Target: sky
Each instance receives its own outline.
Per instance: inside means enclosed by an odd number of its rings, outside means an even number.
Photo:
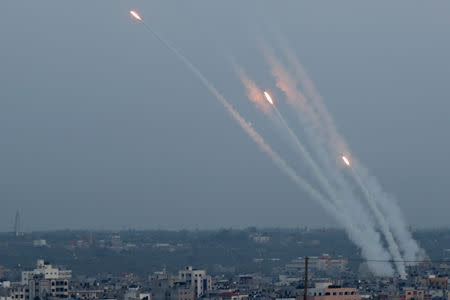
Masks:
[[[250,104],[231,64],[233,58],[260,84],[270,90],[277,89],[263,58],[261,42],[276,43],[279,37],[287,40],[310,75],[341,132],[355,154],[378,179],[386,191],[395,196],[408,223],[415,227],[448,227],[450,150],[448,130],[450,126],[450,22],[448,1],[396,1],[226,1],[44,1],[1,1],[0,10],[0,231],[12,231],[16,210],[20,211],[24,230],[75,229],[192,229],[231,227],[308,227],[336,226],[334,219],[294,185],[246,135],[217,101],[171,52],[129,16],[129,9],[136,9],[151,27],[158,31],[195,64],[240,113],[272,144],[284,151],[266,118]]]

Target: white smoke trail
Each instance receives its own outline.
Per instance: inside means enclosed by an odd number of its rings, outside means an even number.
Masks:
[[[359,214],[356,216],[350,216],[344,212],[350,207],[343,207],[337,202],[337,207],[325,199],[321,194],[302,178],[298,176],[294,170],[288,166],[286,162],[266,143],[260,134],[256,132],[250,124],[245,121],[220,94],[214,94],[218,97],[222,97],[223,101],[222,103],[241,127],[258,145],[272,160],[300,189],[307,192],[311,198],[319,202],[319,204],[343,226],[349,237],[354,243],[360,246],[363,257],[370,258],[376,257],[378,259],[387,261],[391,258],[382,248],[379,234],[373,230],[373,226],[367,218],[359,222],[353,221],[364,214]],[[369,268],[376,274],[380,276],[392,276],[393,271],[390,265],[385,262],[380,263],[374,262],[368,262]],[[369,236],[375,243],[372,245],[366,242]],[[365,224],[369,226],[355,226],[355,224]]]
[[[331,200],[328,209],[333,206],[332,214],[344,228],[352,241],[361,248],[363,257],[370,258],[376,258],[379,260],[387,260],[391,258],[381,246],[379,234],[373,230],[374,226],[371,224],[370,219],[365,216],[364,212],[360,206],[351,203],[350,206],[343,202],[338,200],[347,198],[352,195],[343,195],[339,198],[338,191],[333,191],[329,196]],[[262,104],[268,104],[268,102],[260,97],[263,92],[245,73],[243,69],[234,63],[235,69],[242,83],[246,89],[246,93],[250,100],[256,104],[260,109]],[[379,263],[369,262],[370,269],[377,275],[392,275],[392,270],[387,262],[381,265]],[[290,128],[275,106],[270,105],[278,116],[284,123],[284,130],[288,130],[290,135],[303,150],[303,148],[295,134]],[[263,109],[264,113],[269,113],[270,111]],[[368,243],[368,238],[375,244]],[[349,214],[351,211],[356,212],[354,215]]]
[[[271,148],[257,132],[253,128],[232,106],[217,90],[209,81],[188,59],[144,22],[140,20],[147,30],[151,33],[183,62],[186,66],[201,82],[217,99],[222,104],[241,127],[264,152],[268,154],[275,164],[295,182],[300,187],[306,191],[309,195],[315,199],[326,209],[331,211],[328,201],[324,199],[318,191],[317,191],[310,185],[296,174],[294,170],[288,166],[284,160],[274,151]]]
[[[359,227],[355,225],[354,220],[344,213],[345,210],[340,207],[336,210],[331,203],[324,198],[321,194],[302,178],[298,176],[294,170],[266,143],[260,134],[256,132],[250,124],[245,121],[219,93],[214,93],[241,127],[264,152],[271,158],[275,165],[281,169],[298,187],[307,193],[310,197],[316,201],[330,214],[335,217],[338,223],[342,224],[349,237],[353,242],[361,247],[363,257],[375,257],[387,261],[390,257],[381,246],[379,234],[373,230],[373,225]],[[393,271],[390,265],[385,262],[381,263],[372,262],[368,262],[369,266],[374,273],[381,276],[391,276]],[[375,238],[375,244],[371,245],[366,242],[367,237]],[[370,225],[370,221],[366,219],[365,223]]]
[[[327,113],[323,119],[319,111],[325,108],[317,105],[314,107],[306,101],[306,99],[303,95],[297,88],[295,82],[292,78],[289,73],[270,51],[266,49],[265,56],[267,61],[271,67],[273,75],[277,80],[277,86],[285,93],[290,104],[300,109],[302,124],[304,128],[308,128],[308,124],[305,124],[305,118],[308,118],[316,130],[324,127],[326,128],[333,125],[331,118]],[[384,217],[376,205],[371,197],[367,197],[368,194],[363,191],[365,199],[377,222],[380,229],[383,234],[388,245],[388,248],[394,259],[398,273],[403,276],[405,275],[405,267],[397,244]],[[323,141],[319,140],[313,142],[315,149],[319,149],[320,145]],[[308,137],[314,141],[318,138],[314,135],[308,134]],[[326,165],[327,157],[319,157],[319,159],[324,160]],[[334,139],[331,141],[336,141],[339,139]],[[307,90],[311,93],[312,89]],[[319,107],[318,111],[314,110]],[[353,174],[354,178],[357,174]]]
[[[270,103],[265,99],[264,99],[262,90],[249,78],[243,69],[234,62],[233,63],[235,70],[242,83],[246,88],[246,93],[249,99],[257,105],[265,114],[270,114],[273,110],[277,119],[281,124],[283,128],[282,129],[287,131],[290,139],[301,156],[306,162],[321,186],[324,190],[328,197],[332,198],[335,197],[335,190],[328,182],[308,151],[302,144],[297,136],[290,127],[275,105]]]
[[[368,189],[372,197],[377,203],[385,217],[389,227],[396,239],[404,256],[405,260],[419,260],[424,258],[424,252],[412,237],[408,229],[402,213],[398,205],[395,200],[384,192],[379,183],[374,177],[370,176],[366,168],[360,163],[355,160],[353,166],[361,178],[362,182],[362,187]],[[290,62],[292,62],[295,68],[297,77],[301,85],[314,104],[317,111],[326,123],[328,131],[333,140],[333,144],[343,150],[349,149],[344,139],[338,132],[331,116],[323,103],[320,95],[315,87],[306,70],[291,49],[284,43],[283,50]]]
[[[364,178],[365,186],[369,187],[371,195],[376,195],[377,204],[379,205],[380,209],[386,218],[391,229],[403,253],[404,259],[408,261],[423,260],[427,258],[425,251],[423,250],[413,238],[407,227],[406,222],[400,209],[396,199],[385,193],[376,179],[368,173],[368,171],[361,165],[359,164],[354,166],[360,176]],[[414,265],[415,263],[408,262],[407,265]]]
[[[394,262],[398,271],[401,276],[406,276],[405,263],[402,261],[404,260],[400,253],[398,246],[396,242],[389,226],[384,217],[366,188],[365,187],[356,171],[350,165],[351,172],[355,180],[362,189],[365,197],[372,212],[373,212],[382,232],[383,232],[387,242],[389,250],[393,256]]]
[[[250,79],[243,69],[243,68],[238,65],[234,59],[232,61],[233,68],[235,72],[244,86],[246,90],[246,94],[249,100],[255,104],[257,108],[261,110],[264,114],[269,115],[272,109],[272,105],[266,101],[264,95],[264,91],[258,87],[256,83]]]
[[[353,175],[356,181],[363,193],[370,208],[376,217],[383,232],[391,252],[396,260],[401,257],[400,248],[406,260],[410,260],[417,259],[421,250],[417,244],[412,238],[407,229],[401,213],[395,202],[386,201],[386,197],[378,183],[366,173],[362,173],[357,170],[353,170]],[[303,67],[291,50],[285,45],[283,49],[286,56],[295,68],[296,76],[307,96],[312,100],[311,105],[316,113],[314,119],[319,119],[322,126],[322,135],[327,135],[328,139],[329,151],[336,151],[335,149],[342,153],[347,152],[348,147],[342,137],[338,132],[332,118],[323,104],[322,100],[314,85]],[[404,270],[404,264],[396,264],[400,274],[402,274],[401,270]],[[353,166],[357,168],[360,164],[354,159]]]
[[[143,22],[142,22],[149,31],[181,60],[188,68],[217,99],[227,110],[241,127],[258,145],[272,160],[296,185],[309,194],[313,199],[317,201],[323,206],[325,210],[334,215],[341,223],[346,224],[346,228],[348,229],[354,226],[344,215],[337,213],[332,208],[323,196],[310,185],[296,174],[294,170],[288,166],[284,160],[275,152],[271,148],[255,130],[240,115],[206,78],[191,62],[166,41],[162,38],[147,25]],[[392,270],[389,265],[374,264],[371,266],[373,270],[381,275],[388,275],[392,273]],[[350,238],[359,244],[367,230],[356,229],[356,230],[351,231]],[[362,249],[363,254],[368,256],[373,255],[379,255],[381,250],[383,249],[367,247]]]
[[[292,50],[288,47],[286,42],[281,42],[282,49],[285,55],[294,68],[297,81],[293,80],[296,87],[298,81],[306,95],[301,97],[311,99],[310,104],[315,113],[314,120],[320,120],[321,126],[318,127],[322,135],[326,135],[328,145],[331,149],[329,150],[341,153],[349,153],[349,148],[344,140],[340,135],[337,130],[333,119],[324,105],[321,97],[312,81],[309,77],[305,69]]]
[[[283,129],[284,126],[278,118],[272,113],[273,109],[273,105],[269,103],[265,97],[264,92],[253,80],[251,80],[242,67],[238,65],[234,59],[232,59],[232,64],[235,72],[240,80],[242,84],[245,88],[247,97],[251,102],[267,116],[273,124],[279,131],[286,140],[290,142],[292,141],[291,137]],[[295,148],[294,144],[291,145]]]
[[[175,48],[152,29],[145,23],[141,21],[144,26],[148,30],[161,42],[179,58],[186,66],[219,101],[227,110],[235,120],[241,127],[264,152],[269,155],[273,162],[299,186],[315,199],[326,209],[331,211],[328,201],[324,199],[318,191],[317,191],[310,185],[296,174],[294,170],[288,166],[284,160],[274,151],[271,148],[264,140],[261,135],[256,132],[253,128],[232,106],[217,90],[201,72],[183,55]]]
[[[317,165],[312,158],[309,152],[305,148],[302,144],[299,139],[293,131],[289,126],[275,105],[274,110],[277,116],[289,134],[293,141],[296,146],[296,148],[307,163],[310,168],[324,190],[327,195],[331,198],[335,198],[335,190],[328,182],[328,181],[322,173]]]

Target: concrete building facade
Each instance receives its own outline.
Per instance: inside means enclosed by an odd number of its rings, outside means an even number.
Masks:
[[[183,270],[179,271],[179,279],[186,282],[186,284],[191,286],[195,296],[198,298],[206,294],[207,291],[211,290],[211,276],[207,275],[205,270],[201,270],[193,269],[192,266],[188,266]]]

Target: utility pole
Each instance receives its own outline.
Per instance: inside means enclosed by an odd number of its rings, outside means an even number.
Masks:
[[[305,259],[305,267],[304,284],[304,300],[307,300],[308,286],[308,256],[306,256]]]

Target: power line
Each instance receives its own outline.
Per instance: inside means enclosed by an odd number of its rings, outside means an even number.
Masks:
[[[450,263],[450,260],[431,260],[433,259],[425,260],[390,260],[374,259],[354,258],[339,257],[337,258],[322,258],[318,257],[317,259],[321,260],[338,259],[343,259],[349,261],[371,262],[383,262],[396,263],[400,262],[407,263]]]

